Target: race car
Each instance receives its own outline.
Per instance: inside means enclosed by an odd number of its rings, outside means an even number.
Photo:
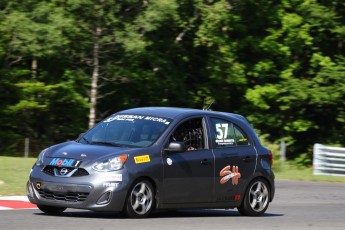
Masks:
[[[45,149],[39,155],[37,161],[32,168],[27,186],[27,195],[30,202],[36,204],[42,212],[52,215],[58,215],[68,208],[123,213],[131,218],[145,218],[155,209],[228,209],[237,208],[242,215],[259,216],[265,213],[275,194],[274,175],[272,168],[272,152],[261,144],[253,128],[243,116],[232,113],[182,108],[152,107],[127,109],[109,116],[87,132],[80,135],[78,139],[55,145]]]

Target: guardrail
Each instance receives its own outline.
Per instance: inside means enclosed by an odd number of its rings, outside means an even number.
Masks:
[[[321,144],[316,144],[315,143],[313,152],[314,152],[313,162],[314,174],[317,175],[324,175],[341,176],[345,176],[345,148],[335,147],[326,146]]]

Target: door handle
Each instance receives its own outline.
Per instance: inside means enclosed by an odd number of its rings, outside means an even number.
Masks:
[[[245,156],[243,159],[243,161],[248,162],[253,161],[253,157],[249,156]]]
[[[207,159],[203,159],[201,162],[202,165],[211,165],[211,161],[210,161]]]

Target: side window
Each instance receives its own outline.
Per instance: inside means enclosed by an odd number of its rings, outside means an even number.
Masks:
[[[246,134],[238,127],[231,122],[226,120],[215,118],[211,118],[211,120],[213,127],[212,135],[215,145],[216,148],[222,148],[227,147],[238,146],[249,145],[249,142]]]
[[[213,126],[213,131],[212,136],[214,139],[215,144],[217,148],[219,148],[235,146],[235,134],[233,126],[234,125],[230,122],[225,120],[215,118],[211,118],[211,119]]]
[[[235,132],[236,141],[237,145],[241,146],[248,145],[249,145],[248,137],[246,135],[240,128],[235,126],[234,128]]]
[[[202,118],[195,118],[184,122],[176,128],[176,129],[170,137],[169,142],[175,141],[184,142],[187,150],[194,150],[203,149],[205,148],[204,137],[204,133],[202,121]]]

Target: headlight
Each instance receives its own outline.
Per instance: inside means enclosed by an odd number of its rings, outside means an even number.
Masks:
[[[48,148],[47,148],[42,151],[41,152],[39,155],[37,160],[35,164],[37,165],[35,166],[39,166],[43,165],[43,162],[46,151],[47,153]]]
[[[92,168],[97,171],[105,172],[114,171],[118,170],[122,168],[126,161],[128,156],[126,155],[122,155],[120,156],[112,157],[104,160],[104,161],[97,162],[93,164]]]

